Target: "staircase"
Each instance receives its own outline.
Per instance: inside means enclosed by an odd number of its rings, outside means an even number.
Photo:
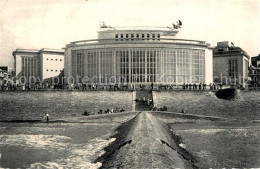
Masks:
[[[147,100],[153,100],[152,93],[152,91],[148,90],[137,90],[136,93],[136,99],[141,101],[136,101],[135,107],[135,111],[150,111],[153,106],[152,102],[149,106],[147,103],[143,101],[144,99]]]

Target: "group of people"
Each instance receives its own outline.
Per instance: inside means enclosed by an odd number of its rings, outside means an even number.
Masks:
[[[167,111],[167,106],[164,106],[160,108],[154,107],[150,110],[152,111]]]
[[[106,114],[109,113],[107,114],[113,113],[117,113],[126,111],[122,108],[120,108],[116,107],[116,109],[110,108],[112,109],[108,109],[104,111],[100,109],[97,113],[98,114]]]
[[[11,91],[18,90],[19,86],[17,85],[13,85],[15,84],[7,83],[9,84],[4,84],[0,85],[0,91],[9,90],[13,90]]]
[[[222,84],[218,84],[212,83],[210,85],[210,90],[215,90],[222,89]]]
[[[122,108],[118,108],[118,106],[116,109],[112,109],[114,108],[104,110],[104,111],[101,109],[97,112],[93,114],[107,114],[116,113],[123,112],[126,110]],[[90,112],[86,111],[83,112],[85,113],[81,114],[87,116],[92,115]]]
[[[18,90],[47,90],[51,89],[64,90],[84,90],[82,91],[89,90],[100,90],[98,89],[107,90],[133,90],[138,89],[138,87],[136,88],[135,84],[121,84],[117,83],[115,84],[103,85],[94,83],[92,84],[81,84],[83,85],[68,84],[66,85],[58,84],[54,86],[51,86],[47,84],[43,84],[29,85],[28,84],[22,85],[18,85],[20,84],[15,85],[9,84],[5,86],[4,85],[0,85],[0,91],[3,90],[9,90],[13,91]],[[184,90],[205,90],[209,87],[210,90],[215,90],[222,89],[222,84],[218,84],[212,83],[208,86],[205,83],[198,83],[200,84],[192,83],[185,83],[179,86],[180,85],[166,84],[162,84],[156,85],[153,83],[148,84],[150,85],[140,84],[140,89],[148,89],[152,90],[156,88],[157,90],[157,88],[162,90],[163,89],[167,90],[170,89],[176,89],[181,88]]]
[[[182,86],[182,87],[185,91],[187,89],[191,90],[191,89],[195,90],[199,89],[200,90],[206,90],[207,86],[205,83],[195,84],[196,83],[192,84],[191,83],[189,84],[185,84],[185,82]],[[210,90],[215,90],[222,89],[222,86],[224,85],[220,84],[211,83],[209,86]]]
[[[81,85],[83,86],[76,86],[69,89],[75,89],[90,90],[97,90],[99,89],[108,90],[106,89],[111,90],[118,90],[129,89],[129,86],[131,90],[132,88],[133,90],[133,86],[132,85],[128,86],[129,85],[121,85],[117,83],[112,85],[113,84],[107,85],[99,85],[95,83],[91,84],[87,84],[89,85],[83,84]]]
[[[153,104],[153,101],[150,99],[146,99],[148,98],[143,97],[143,99],[135,99],[136,102],[140,102],[145,105],[148,105],[149,106]]]
[[[184,83],[182,87],[183,87],[184,90],[188,89],[191,90],[191,89],[195,90],[199,89],[200,90],[206,90],[206,84],[205,83],[201,84],[203,83],[198,84],[198,85],[194,83],[194,84],[189,83],[191,84],[186,84]]]

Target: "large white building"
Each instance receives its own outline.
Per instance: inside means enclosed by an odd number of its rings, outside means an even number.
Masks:
[[[25,83],[29,85],[36,82],[42,83],[46,83],[52,86],[53,82],[52,78],[60,75],[64,68],[64,52],[63,50],[53,49],[48,49],[44,48],[40,50],[17,49],[13,52],[14,60],[14,67],[16,79],[16,84]]]
[[[205,41],[184,39],[175,38],[180,29],[169,27],[126,27],[116,28],[103,25],[98,33],[98,39],[77,41],[67,44],[65,50],[65,67],[64,69],[66,77],[73,77],[68,80],[69,83],[97,83],[101,84],[116,83],[132,83],[139,84],[152,83],[159,84],[163,83],[172,84],[195,83],[204,83],[208,84],[213,82],[213,69],[212,50],[209,45]]]

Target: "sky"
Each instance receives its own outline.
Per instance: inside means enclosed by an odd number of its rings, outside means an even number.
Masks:
[[[73,41],[92,39],[96,39],[100,23],[103,22],[112,27],[131,26],[170,26],[178,20],[181,20],[183,24],[177,38],[201,40],[211,44],[212,47],[216,46],[217,42],[224,41],[230,41],[243,49],[252,57],[260,54],[260,0],[0,0],[0,66],[9,66],[13,67],[13,59],[12,52],[17,49],[36,49],[49,48],[60,49],[65,47],[69,43]]]

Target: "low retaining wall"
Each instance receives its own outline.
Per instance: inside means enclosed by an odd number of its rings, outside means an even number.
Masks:
[[[133,118],[135,117],[138,112],[123,112],[119,113],[105,114],[101,114],[86,116],[80,116],[76,117],[66,118],[55,120],[53,120],[53,122],[57,121],[58,122],[77,123],[122,123],[128,121]]]
[[[179,118],[187,119],[198,120],[206,120],[215,121],[222,120],[220,121],[227,120],[231,120],[227,118],[223,118],[214,116],[209,116],[193,114],[188,114],[180,113],[170,112],[154,111],[152,112],[151,112],[155,117],[158,116],[160,118],[166,119]]]

